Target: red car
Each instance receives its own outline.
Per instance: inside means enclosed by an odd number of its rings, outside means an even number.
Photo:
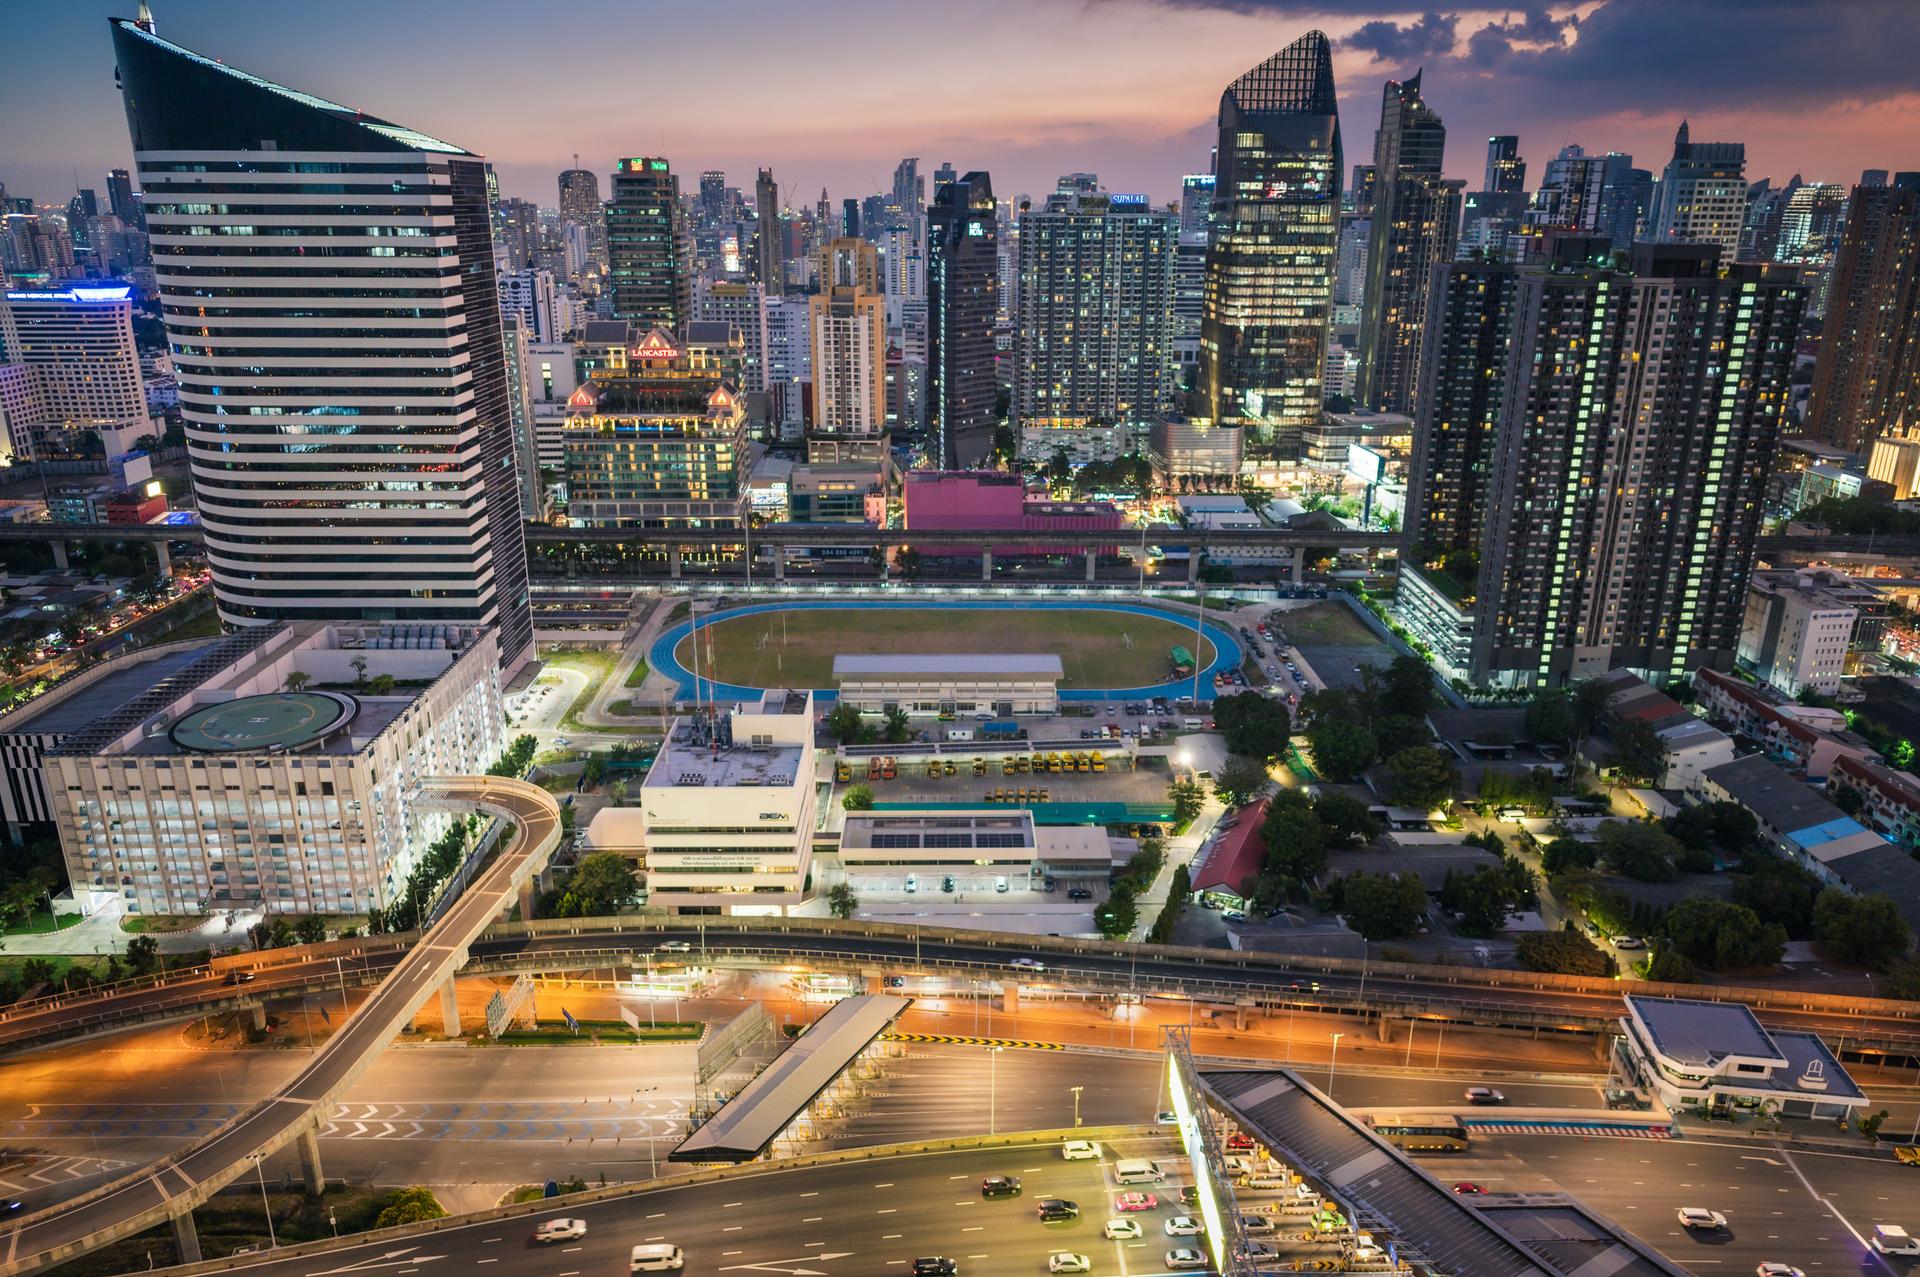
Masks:
[[[1463,1181],[1453,1184],[1453,1193],[1460,1195],[1478,1195],[1483,1194],[1488,1190],[1474,1182]]]
[[[1247,1152],[1253,1149],[1255,1143],[1253,1139],[1243,1133],[1236,1133],[1228,1137],[1225,1147],[1230,1152]]]
[[[1132,1212],[1152,1210],[1158,1207],[1157,1197],[1153,1194],[1136,1192],[1130,1192],[1117,1195],[1115,1201],[1116,1209],[1123,1212]]]

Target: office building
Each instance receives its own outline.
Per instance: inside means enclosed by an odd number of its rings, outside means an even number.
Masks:
[[[938,183],[928,214],[927,340],[929,450],[943,468],[965,468],[982,464],[991,455],[996,418],[995,330],[999,307],[998,218],[988,173],[973,170],[962,178]]]
[[[498,759],[505,746],[497,633],[486,626],[305,621],[252,627],[186,652],[130,655],[98,666],[0,721],[11,768],[18,744],[39,754],[49,817],[57,830],[74,894],[90,904],[140,915],[255,910],[271,913],[361,914],[396,901],[418,859],[453,818],[419,802],[420,782],[430,777],[481,773]],[[141,168],[156,220],[167,193]],[[307,686],[285,691],[296,673]]]
[[[1224,91],[1220,105],[1213,235],[1209,247],[1197,395],[1189,413],[1199,424],[1218,430],[1246,430],[1259,447],[1293,457],[1302,430],[1322,411],[1324,366],[1331,306],[1343,163],[1331,60],[1331,42],[1316,30],[1248,72]]]
[[[1888,185],[1854,187],[1828,291],[1828,308],[1805,419],[1806,433],[1854,452],[1864,452],[1874,438],[1920,423],[1920,172],[1901,172]]]
[[[1871,480],[1886,484],[1893,501],[1910,501],[1920,495],[1920,423],[1879,436],[1873,441],[1866,473]]]
[[[1526,190],[1526,163],[1518,154],[1518,137],[1514,135],[1496,135],[1489,138],[1482,190],[1496,195],[1523,196]]]
[[[558,177],[558,209],[562,223],[578,229],[584,237],[587,257],[596,266],[604,269],[607,264],[606,213],[601,201],[598,174],[592,170],[580,168],[576,154],[574,167],[561,172]]]
[[[1607,172],[1607,157],[1587,155],[1579,144],[1568,144],[1547,165],[1542,184],[1525,216],[1526,225],[1537,230],[1549,229],[1582,234],[1596,234],[1601,220]]]
[[[517,319],[530,340],[549,343],[571,335],[571,330],[563,330],[559,324],[554,277],[547,270],[526,270],[501,274],[499,280],[500,304],[503,315]]]
[[[495,629],[501,661],[514,670],[532,654],[527,572],[483,158],[400,125],[253,77],[161,39],[129,21],[114,22],[114,42],[180,392],[191,469],[220,616],[231,624],[310,619],[444,622]],[[255,203],[237,191],[218,204],[205,201],[209,175],[239,173],[271,196]],[[323,379],[301,360],[316,340],[327,351]],[[378,292],[391,314],[369,315],[362,293]],[[344,244],[330,234],[341,223],[364,229]],[[343,185],[332,169],[351,164],[362,180]]]
[[[1764,1028],[1749,1008],[1738,1002],[1628,996],[1613,1056],[1634,1083],[1656,1094],[1669,1111],[1727,1116],[1736,1111],[1777,1112],[1786,1117],[1849,1120],[1855,1110],[1867,1107],[1868,1098],[1817,1034]]]
[[[786,286],[786,252],[781,217],[779,190],[771,169],[759,169],[756,184],[756,247],[757,277],[768,297],[775,297],[784,293]]]
[[[50,285],[42,288],[8,290],[0,300],[0,364],[23,365],[35,398],[36,424],[51,429],[79,427],[93,422],[116,426],[146,422],[149,416],[132,322],[132,289],[124,283],[101,281]]]
[[[730,325],[742,339],[740,390],[749,395],[761,395],[766,389],[767,324],[764,290],[757,282],[702,282],[696,290],[695,315],[697,321]]]
[[[925,179],[918,171],[918,157],[908,157],[901,160],[894,170],[889,208],[896,217],[909,223],[917,221],[924,212],[926,200]]]
[[[1212,173],[1186,175],[1182,177],[1178,232],[1181,236],[1206,234],[1211,230],[1213,205],[1216,189],[1216,179]]]
[[[1786,262],[1828,263],[1837,249],[1844,229],[1847,207],[1847,189],[1838,183],[1814,182],[1797,185],[1785,198],[1782,204],[1778,234],[1771,257]]]
[[[1445,125],[1421,96],[1421,77],[1418,73],[1405,82],[1388,81],[1383,91],[1381,125],[1375,137],[1375,192],[1359,340],[1359,376],[1353,397],[1364,405],[1388,412],[1410,412],[1417,382],[1432,268],[1453,260],[1464,183],[1442,177]]]
[[[887,407],[885,378],[887,347],[886,303],[881,288],[878,254],[873,246],[862,239],[841,237],[824,244],[817,255],[816,274],[820,289],[808,299],[812,349],[813,423],[808,435],[809,461],[881,461],[885,456]]]
[[[1633,167],[1631,155],[1610,151],[1606,157],[1607,163],[1596,231],[1624,251],[1631,244],[1645,237],[1646,220],[1651,212],[1654,188],[1653,175],[1648,169]]]
[[[810,299],[803,295],[766,296],[763,307],[766,325],[766,368],[767,418],[770,437],[786,442],[800,441],[809,416],[812,381],[812,340]]]
[[[1059,712],[1058,684],[1065,678],[1060,657],[1055,653],[1035,654],[926,654],[836,655],[833,661],[833,676],[840,702],[877,716],[893,705],[912,715],[973,719],[1027,715],[1051,715]]]
[[[1864,618],[1861,603],[1877,611],[1873,590],[1838,573],[1817,569],[1756,571],[1749,583],[1737,654],[1738,664],[1761,682],[1792,698],[1808,688],[1829,698],[1839,691],[1842,677],[1857,671],[1856,634]],[[1885,631],[1883,614],[1869,628],[1877,634]]]
[[[747,462],[745,409],[737,389],[726,382],[723,361],[710,347],[683,341],[663,328],[653,328],[610,355],[569,398],[564,440],[570,518],[587,527],[738,527],[743,519]]]
[[[499,201],[495,211],[495,248],[502,271],[519,272],[530,268],[535,262],[541,244],[540,211],[531,201],[510,198]]]
[[[1657,684],[1699,668],[1729,668],[1737,646],[1763,493],[1780,433],[1805,289],[1753,265],[1722,269],[1710,245],[1636,245],[1629,270],[1593,261],[1592,242],[1573,238],[1560,245],[1560,259],[1525,267],[1456,268],[1442,278],[1430,399],[1417,423],[1408,537],[1420,546],[1402,566],[1399,607],[1405,622],[1431,645],[1444,671],[1479,686],[1558,684],[1625,667]],[[1476,307],[1499,304],[1510,288],[1512,314],[1496,409],[1441,376],[1466,379],[1498,358],[1474,322]]]
[[[1172,374],[1171,320],[1176,239],[1174,216],[1150,209],[1145,196],[1076,192],[1050,195],[1044,208],[1026,210],[1021,221],[1012,411],[1015,424],[1050,421],[1142,424],[1167,408]]]
[[[106,182],[109,212],[126,225],[144,229],[144,212],[140,198],[133,189],[132,180],[128,170],[116,168],[110,170]]]
[[[677,334],[691,317],[691,240],[679,209],[679,184],[666,159],[655,157],[622,158],[613,176],[606,218],[613,317],[643,328],[660,327]]]
[[[1747,186],[1744,175],[1744,144],[1691,142],[1689,125],[1684,119],[1677,131],[1673,155],[1661,175],[1655,191],[1653,208],[1647,219],[1647,239],[1656,242],[1716,244],[1724,261],[1733,262],[1738,252],[1746,212]]]

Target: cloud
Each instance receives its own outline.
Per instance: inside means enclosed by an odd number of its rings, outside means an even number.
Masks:
[[[1390,19],[1367,21],[1341,42],[1341,47],[1369,52],[1375,62],[1404,63],[1450,54],[1455,44],[1458,15],[1427,11],[1415,21],[1403,25]]]

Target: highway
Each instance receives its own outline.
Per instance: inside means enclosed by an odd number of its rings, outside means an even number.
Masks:
[[[519,884],[551,854],[561,835],[560,812],[550,794],[527,782],[491,777],[462,777],[429,784],[429,790],[506,816],[515,822],[515,837],[457,903],[397,962],[387,977],[288,1084],[182,1151],[72,1202],[29,1216],[0,1237],[0,1273],[26,1272],[180,1214],[203,1201],[251,1165],[250,1156],[280,1149],[312,1126],[325,1105],[342,1093],[392,1040],[423,1000],[459,966],[467,944],[513,901]]]

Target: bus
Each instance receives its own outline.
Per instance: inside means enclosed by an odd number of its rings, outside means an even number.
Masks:
[[[1404,1117],[1388,1114],[1376,1114],[1367,1119],[1369,1127],[1382,1138],[1408,1152],[1462,1152],[1468,1148],[1468,1131],[1456,1116],[1444,1114],[1433,1114]]]
[[[1191,652],[1183,645],[1176,645],[1171,649],[1170,658],[1174,675],[1179,678],[1191,677],[1194,672],[1196,662]]]

